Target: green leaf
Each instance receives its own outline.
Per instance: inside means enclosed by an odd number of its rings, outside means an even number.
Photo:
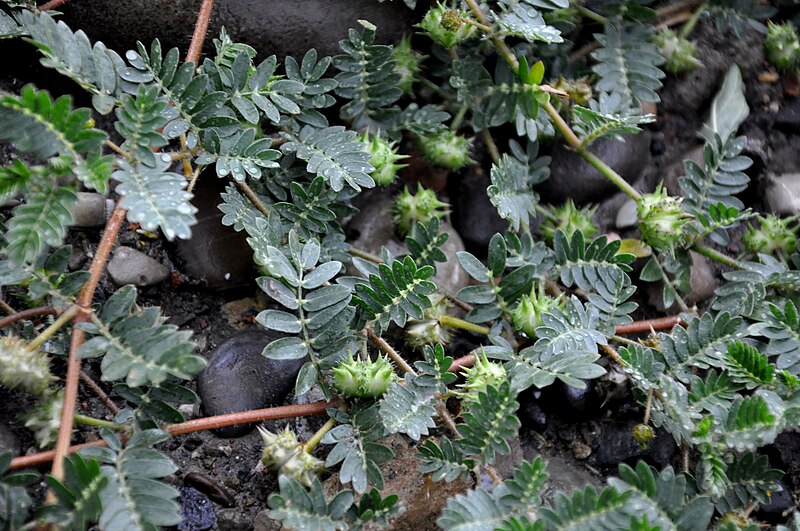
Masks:
[[[744,85],[739,67],[734,63],[726,74],[722,84],[711,105],[708,121],[704,125],[701,134],[709,143],[716,137],[727,139],[737,131],[749,114],[749,110],[744,93]]]
[[[444,436],[440,438],[438,445],[433,439],[428,439],[418,446],[421,463],[419,472],[423,474],[431,474],[431,479],[436,482],[444,480],[449,483],[459,478],[466,479],[474,468],[475,464],[474,460],[465,457],[457,445],[453,444],[448,437]]]
[[[455,442],[458,448],[466,454],[475,456],[483,464],[493,463],[497,454],[508,454],[510,450],[507,440],[516,435],[520,426],[520,422],[515,413],[519,405],[516,399],[516,395],[508,382],[504,382],[497,387],[489,385],[484,392],[480,392],[477,400],[471,401],[467,410],[463,415],[464,423],[457,426],[459,433],[462,437]]]
[[[193,195],[186,191],[187,182],[183,175],[168,171],[171,165],[169,155],[162,155],[155,158],[155,166],[150,166],[140,163],[134,165],[118,158],[119,169],[113,173],[113,178],[120,183],[116,190],[122,197],[120,206],[128,211],[127,216],[130,221],[138,223],[146,230],[154,231],[160,228],[168,240],[176,238],[187,239],[191,238],[191,226],[197,222],[195,215],[198,209],[189,202]]]
[[[469,490],[466,494],[458,494],[448,499],[447,503],[436,523],[443,529],[449,531],[453,530],[464,531],[479,531],[496,528],[500,526],[507,514],[496,499],[484,489]]]
[[[278,479],[280,493],[274,493],[270,495],[269,502],[272,518],[281,521],[288,529],[313,529],[321,531],[329,531],[345,530],[349,527],[343,517],[352,504],[354,499],[352,491],[346,490],[341,491],[329,501],[325,499],[322,486],[315,477],[309,492],[295,479],[282,475]]]
[[[20,96],[6,95],[0,97],[0,141],[8,142],[15,146],[18,150],[31,153],[43,160],[59,155],[67,165],[71,167],[76,176],[88,187],[104,194],[111,169],[111,158],[101,156],[101,149],[108,137],[106,133],[88,126],[91,115],[88,109],[72,109],[72,99],[68,96],[62,96],[53,101],[46,91],[37,91],[29,85],[22,89]]]
[[[448,371],[453,361],[452,357],[446,355],[444,348],[441,344],[437,343],[435,346],[425,345],[423,349],[424,361],[418,361],[413,363],[420,375],[414,381],[417,386],[430,388],[437,393],[443,393],[447,392],[447,386],[456,381],[457,377],[454,373]]]
[[[83,531],[98,521],[101,513],[101,500],[100,493],[106,486],[109,478],[101,474],[100,465],[95,459],[83,459],[80,454],[65,457],[64,466],[64,478],[63,482],[56,479],[52,476],[47,476],[47,482],[57,499],[57,504],[45,505],[42,509],[46,521],[69,531]]]
[[[389,433],[404,433],[414,440],[419,440],[422,435],[427,435],[429,428],[435,427],[435,423],[432,418],[436,413],[434,403],[433,390],[428,387],[422,387],[417,384],[415,376],[407,374],[403,385],[397,382],[393,382],[383,397],[380,402],[380,414],[383,423]]]
[[[73,188],[69,186],[59,186],[55,183],[48,183],[39,191],[31,192],[26,195],[26,203],[15,208],[5,238],[9,242],[5,250],[11,262],[15,264],[32,263],[45,251],[47,246],[58,246],[62,244],[69,225],[73,220],[72,208],[78,201],[78,197]]]
[[[491,184],[486,190],[492,204],[497,208],[500,217],[508,220],[513,231],[525,230],[529,231],[530,217],[536,215],[536,207],[539,201],[538,194],[533,190],[529,181],[528,169],[523,163],[516,159],[504,154],[500,161],[492,166],[491,175]]]

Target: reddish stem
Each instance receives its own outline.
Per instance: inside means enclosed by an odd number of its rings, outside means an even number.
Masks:
[[[8,316],[0,320],[0,329],[4,328],[18,321],[46,315],[56,315],[60,312],[55,308],[50,306],[33,308],[21,311]]]
[[[617,326],[615,331],[616,335],[643,333],[653,330],[657,330],[670,329],[679,324],[686,324],[681,320],[680,316],[670,316],[660,318],[638,321],[624,325]]]
[[[45,11],[57,9],[62,6],[68,3],[70,0],[51,0],[38,7],[38,11]]]
[[[330,402],[318,402],[309,404],[285,406],[254,410],[238,413],[234,413],[192,420],[183,423],[166,426],[163,428],[174,436],[239,424],[253,423],[262,421],[324,414],[330,408],[339,406],[338,402],[332,401]],[[12,462],[11,469],[16,469],[44,464],[54,459],[56,451],[48,451],[32,455],[15,458]],[[68,453],[73,453],[90,446],[105,446],[105,441],[99,440],[68,447]]]
[[[198,15],[197,21],[194,30],[191,43],[187,53],[186,62],[190,61],[197,65],[199,61],[210,20],[212,10],[214,4],[214,0],[203,0]]]
[[[53,456],[53,464],[51,473],[57,480],[63,480],[63,459],[69,449],[71,441],[73,421],[77,399],[79,381],[81,369],[81,362],[77,356],[77,352],[85,340],[85,333],[77,328],[77,324],[86,321],[90,313],[95,290],[119,231],[125,219],[126,211],[118,203],[107,223],[90,268],[90,277],[82,289],[76,302],[84,311],[78,313],[73,322],[73,331],[69,355],[67,363],[67,373],[65,379],[64,398],[59,432]]]
[[[448,370],[448,372],[456,372],[463,368],[471,367],[475,364],[476,357],[473,353],[465,356],[455,359]]]

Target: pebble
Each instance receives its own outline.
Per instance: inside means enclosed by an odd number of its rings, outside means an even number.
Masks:
[[[623,462],[631,463],[640,458],[645,458],[649,461],[660,466],[665,466],[670,463],[677,450],[673,437],[660,427],[655,430],[656,436],[646,448],[642,449],[638,442],[633,439],[633,430],[638,421],[631,421],[627,422],[609,422],[601,424],[601,432],[594,451],[596,465],[614,467]]]
[[[10,426],[4,423],[0,423],[0,453],[7,451],[9,451],[15,456],[21,455],[22,445],[17,437],[13,432]]]
[[[128,247],[120,246],[115,252],[107,267],[108,274],[115,283],[120,286],[130,284],[141,287],[154,285],[166,280],[170,273],[169,269],[163,264],[139,251]]]
[[[253,522],[250,520],[248,515],[238,508],[220,509],[217,514],[217,520],[219,531],[249,531],[254,529]]]
[[[693,251],[689,251],[692,263],[690,274],[690,283],[692,290],[685,298],[687,304],[699,304],[709,299],[713,294],[719,283],[711,263],[709,259],[702,255]]]
[[[184,487],[180,489],[180,496],[179,501],[181,509],[182,520],[177,527],[178,531],[204,531],[210,529],[216,524],[217,520],[212,503],[206,496],[194,488],[188,487]]]
[[[107,222],[108,214],[114,209],[114,201],[106,198],[102,195],[97,193],[77,192],[78,201],[71,209],[74,218],[72,227],[87,228],[102,226]]]
[[[387,214],[392,203],[392,198],[384,197],[367,204],[348,224],[347,231],[353,241],[353,247],[375,255],[380,256],[383,246],[396,257],[408,253],[407,247],[396,238],[392,216]],[[448,222],[441,222],[440,232],[449,234],[447,241],[440,247],[447,258],[446,262],[436,262],[436,274],[431,280],[440,288],[451,294],[455,294],[469,283],[469,277],[465,270],[461,267],[456,257],[457,252],[465,250],[465,244],[457,231]]]
[[[794,509],[795,501],[793,495],[788,487],[780,480],[776,482],[780,485],[781,490],[772,491],[769,504],[761,505],[754,514],[760,520],[766,521],[773,524],[784,522],[788,514]]]
[[[216,4],[212,12],[205,49],[213,54],[212,37],[218,37],[221,26],[225,27],[234,42],[243,42],[255,47],[261,59],[275,53],[281,62],[286,54],[301,55],[314,46],[322,56],[339,53],[338,41],[347,37],[347,28],[359,28],[358,19],[367,19],[378,27],[378,41],[383,42],[396,42],[416,21],[417,16],[400,1],[378,2],[371,0],[294,0],[290,2],[283,0],[227,0]],[[123,7],[103,0],[83,0],[62,6],[65,21],[75,29],[83,29],[91,39],[98,39],[121,53],[134,48],[138,39],[148,47],[154,38],[160,38],[164,52],[174,46],[179,46],[184,56],[196,22],[199,3],[195,0],[129,0]]]
[[[495,207],[490,201],[486,191],[491,184],[490,176],[479,167],[471,167],[461,179],[449,179],[449,191],[452,205],[451,222],[462,238],[466,250],[480,258],[486,258],[488,245],[491,238],[495,233],[504,233],[508,228],[508,223],[499,216]]]
[[[268,508],[259,512],[256,516],[254,522],[254,531],[282,531],[282,525],[280,521],[276,520],[271,517],[271,512]]]
[[[231,289],[251,285],[255,278],[251,249],[247,241],[246,231],[237,232],[232,228],[221,224],[223,213],[216,207],[221,203],[220,195],[225,189],[225,182],[208,171],[199,178],[201,183],[196,189],[192,203],[197,209],[197,224],[192,227],[192,238],[188,240],[177,240],[175,246],[183,265],[183,270],[194,279],[205,282],[208,287],[215,290]]]
[[[197,386],[204,413],[209,416],[245,411],[279,405],[293,389],[297,373],[304,362],[300,360],[279,361],[266,358],[261,353],[265,346],[277,336],[265,331],[254,329],[240,332],[218,346],[209,358],[207,366],[199,376]],[[245,424],[219,428],[213,431],[220,437],[227,438],[243,436],[254,428],[254,424]]]
[[[591,455],[592,451],[591,447],[584,443],[576,440],[572,443],[570,447],[573,455],[577,460],[585,460]]]
[[[638,222],[637,207],[637,203],[632,198],[623,204],[618,211],[615,220],[616,229],[623,229],[636,226]]]
[[[601,173],[564,144],[559,143],[551,151],[550,178],[537,187],[544,201],[559,205],[571,197],[576,204],[596,203],[619,190]],[[650,162],[650,138],[647,132],[643,131],[635,135],[624,135],[624,141],[604,138],[592,143],[591,152],[620,174],[627,182],[634,183],[639,180],[643,172]]]
[[[800,213],[800,173],[788,173],[780,175],[770,175],[768,178],[765,191],[765,201],[768,210],[775,214],[785,216],[795,215]]]
[[[208,475],[198,472],[190,472],[184,476],[183,481],[184,485],[192,487],[205,495],[214,502],[224,507],[235,507],[235,500],[228,490],[216,482]]]

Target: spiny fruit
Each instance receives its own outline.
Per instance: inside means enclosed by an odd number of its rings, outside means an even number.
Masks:
[[[743,235],[743,242],[746,250],[755,253],[775,254],[777,252],[788,254],[794,251],[798,241],[797,234],[798,226],[796,225],[797,219],[793,217],[789,218],[782,218],[769,214],[757,217],[761,228],[757,229],[748,223],[748,231]]]
[[[440,3],[436,5],[430,8],[421,22],[417,26],[425,32],[431,39],[447,48],[451,48],[463,42],[471,37],[475,31],[475,27],[466,23],[462,20],[468,17],[468,12],[448,8]]]
[[[258,428],[264,447],[261,462],[268,469],[292,477],[308,488],[313,480],[324,468],[324,462],[316,458],[304,450],[293,431],[287,427],[276,435],[262,427]]]
[[[674,74],[680,74],[694,71],[697,67],[702,66],[702,62],[698,58],[698,52],[696,47],[692,42],[669,29],[665,28],[656,35],[655,42],[659,48],[661,54],[665,59],[664,69],[668,72]]]
[[[643,194],[637,202],[637,213],[639,221],[639,228],[643,241],[652,246],[666,250],[672,253],[675,246],[684,243],[687,235],[688,223],[693,217],[681,209],[682,198],[671,197],[660,183],[653,193]]]
[[[483,351],[476,359],[474,367],[466,368],[461,372],[467,377],[464,383],[458,386],[465,390],[460,394],[465,401],[477,399],[480,393],[486,391],[487,387],[500,385],[508,377],[505,368],[500,364],[489,361],[485,353]]]
[[[418,185],[417,192],[413,195],[406,186],[403,192],[396,197],[395,202],[392,206],[392,211],[394,215],[395,226],[399,234],[404,236],[409,233],[415,221],[424,224],[428,223],[431,219],[444,217],[449,212],[449,205],[438,200],[435,192]]]
[[[471,144],[467,138],[447,129],[437,132],[418,136],[416,143],[417,148],[426,160],[434,166],[456,171],[473,162],[469,156]]]
[[[338,392],[344,396],[365,399],[371,399],[380,398],[397,378],[394,372],[393,367],[387,358],[379,357],[374,360],[369,359],[365,360],[360,359],[355,360],[351,354],[348,359],[342,361],[333,371],[333,383]]]
[[[790,70],[800,68],[800,40],[796,31],[792,23],[776,24],[769,22],[767,36],[764,43],[767,60],[780,70]]]
[[[642,424],[635,425],[633,432],[633,436],[634,440],[638,443],[641,448],[646,448],[655,437],[655,433],[652,427],[647,424]]]
[[[393,47],[392,52],[395,63],[394,72],[400,75],[400,80],[397,85],[407,94],[413,94],[413,84],[418,80],[417,76],[420,70],[420,64],[424,56],[413,50],[409,34],[404,36],[400,42]]]
[[[523,295],[520,300],[512,315],[513,324],[516,329],[525,333],[529,337],[536,338],[536,328],[542,326],[542,314],[549,312],[554,308],[564,309],[564,299],[558,299],[548,296],[544,291],[543,283],[539,283],[538,287],[534,287],[529,295]]]
[[[599,231],[592,221],[592,218],[597,208],[589,206],[578,209],[570,198],[562,206],[552,209],[552,217],[547,217],[540,227],[540,231],[547,241],[552,241],[557,229],[563,230],[569,239],[576,230],[581,231],[587,240]]]
[[[397,162],[408,157],[397,153],[396,142],[390,142],[383,138],[379,133],[371,136],[366,132],[358,139],[366,144],[371,155],[369,162],[375,169],[370,175],[377,184],[382,186],[387,185],[394,181],[397,175],[397,171],[407,166]]]
[[[34,395],[43,395],[54,379],[50,372],[48,358],[46,354],[38,350],[28,351],[24,340],[11,336],[0,338],[0,383],[7,388],[19,390]]]
[[[446,345],[451,341],[450,333],[447,327],[441,325],[439,321],[440,316],[445,315],[450,306],[449,302],[445,296],[435,293],[428,296],[431,302],[431,306],[423,310],[423,319],[417,320],[409,320],[405,329],[406,335],[406,340],[409,346],[416,348],[422,348],[426,345],[434,345],[438,343]]]

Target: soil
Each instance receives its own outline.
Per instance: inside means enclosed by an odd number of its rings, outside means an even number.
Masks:
[[[695,133],[699,129],[722,76],[733,60],[742,67],[751,114],[740,130],[754,140],[750,154],[756,161],[751,187],[741,196],[746,205],[762,210],[761,191],[764,174],[794,171],[800,166],[800,127],[775,126],[786,105],[798,106],[797,98],[786,98],[781,82],[759,82],[759,75],[771,69],[763,59],[759,36],[752,33],[742,40],[719,34],[702,22],[693,33],[705,66],[687,77],[668,77],[660,93],[663,103],[658,106],[658,122],[650,127],[652,161],[638,186],[650,188],[663,177],[667,168],[698,143]],[[641,457],[654,465],[680,467],[680,455],[668,433],[660,433],[650,449],[643,451],[627,443],[632,425],[642,417],[628,392],[611,381],[595,382],[582,396],[556,385],[539,392],[530,391],[520,397],[523,426],[519,437],[525,459],[541,455],[550,460],[556,488],[582,487],[589,483],[602,484],[622,461],[632,463]],[[118,242],[135,248],[167,265],[172,273],[170,281],[139,290],[139,305],[159,305],[172,323],[193,331],[201,354],[206,356],[241,327],[255,326],[251,318],[264,302],[255,284],[234,290],[220,291],[210,289],[200,280],[190,278],[173,245],[138,233],[130,224],[123,229]],[[257,514],[267,508],[267,497],[277,487],[274,476],[255,471],[262,445],[256,432],[234,439],[220,439],[209,431],[172,438],[163,446],[180,469],[173,481],[180,487],[184,475],[197,471],[207,475],[234,495],[235,508],[226,510],[217,504],[217,529],[251,529]],[[0,389],[0,442],[10,438],[22,455],[36,453],[34,442],[19,417],[34,404],[26,396]],[[800,468],[796,464],[798,433],[785,433],[772,446],[765,449],[775,467],[788,471],[783,483],[796,497],[800,492]],[[75,264],[86,262],[100,238],[100,230],[71,230],[68,239],[76,253]],[[81,387],[79,402],[80,412],[100,418],[111,418],[107,409],[91,394]],[[319,417],[287,421],[306,439],[325,419]],[[451,345],[451,356],[464,355],[476,339],[465,335]],[[598,223],[612,231],[616,208],[600,206]],[[94,301],[102,303],[116,288],[104,274]],[[64,345],[54,344],[54,373],[64,374]],[[658,315],[646,301],[644,290],[639,290],[640,319]],[[63,87],[61,79],[47,84],[47,75],[34,67],[32,76],[49,88]],[[78,428],[72,440],[77,443],[95,438],[95,431]],[[19,90],[23,83],[11,77],[0,81],[3,90]],[[100,376],[97,361],[84,362],[84,369],[99,382]],[[4,299],[21,306],[13,288],[5,288]],[[250,299],[236,305],[238,316],[221,310],[225,304]],[[0,160],[7,161],[12,153],[8,146],[0,146]],[[285,425],[286,421],[266,423],[273,432]],[[185,408],[190,417],[199,414],[197,406]],[[101,119],[98,125],[112,131]]]

